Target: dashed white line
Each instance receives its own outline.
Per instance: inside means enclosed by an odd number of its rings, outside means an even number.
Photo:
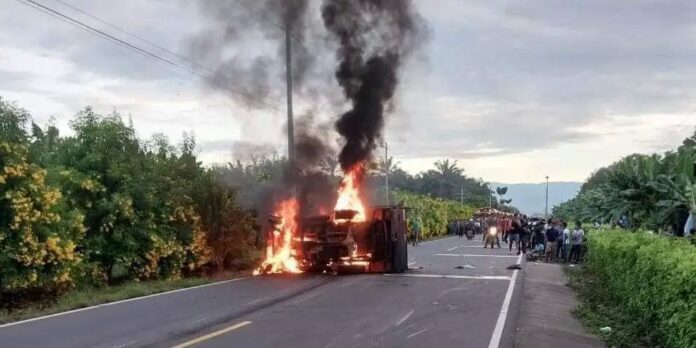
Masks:
[[[456,250],[460,248],[471,248],[482,249],[483,247],[483,245],[460,245],[462,246],[458,246],[447,249],[446,251],[452,251]]]
[[[406,339],[409,339],[420,334],[425,332],[429,330],[430,329],[424,329],[414,333],[407,336]]]
[[[519,256],[513,255],[506,255],[486,254],[433,254],[436,256],[461,257],[459,256],[470,257],[485,257],[504,258],[516,258]]]
[[[414,310],[411,310],[399,320],[397,322],[395,326],[397,326],[397,327],[404,323],[412,314],[413,316]]]
[[[467,279],[490,280],[510,280],[511,278],[507,276],[473,276],[450,274],[425,274],[407,273],[402,274],[384,274],[385,276],[396,277],[403,277],[426,278],[435,278],[458,279]]]
[[[494,330],[488,348],[497,348],[499,347],[502,334],[505,324],[515,284],[517,278],[518,270],[514,270],[502,305],[501,310],[498,317],[496,325]],[[523,255],[521,253],[517,260],[517,264],[521,264]]]

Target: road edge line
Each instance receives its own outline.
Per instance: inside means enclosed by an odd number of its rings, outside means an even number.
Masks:
[[[50,318],[76,313],[89,310],[121,304],[129,302],[141,300],[158,296],[171,294],[191,290],[213,286],[221,285],[242,280],[252,278],[250,277],[240,277],[242,278],[237,278],[205,284],[173,290],[137,297],[112,302],[108,302],[86,307],[60,312],[13,322],[2,324],[0,325],[0,329],[13,326]]]
[[[515,269],[512,274],[504,300],[497,320],[495,328],[492,335],[489,343],[488,348],[499,348],[500,342],[507,317],[508,312],[519,270]],[[521,265],[524,254],[520,254],[516,263]]]

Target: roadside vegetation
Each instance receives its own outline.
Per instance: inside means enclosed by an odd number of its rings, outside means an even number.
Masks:
[[[645,232],[628,232],[624,230],[601,230],[588,233],[588,251],[583,266],[575,269],[569,268],[571,284],[578,292],[581,303],[575,314],[591,329],[602,336],[610,347],[692,347],[696,339],[696,277],[696,247],[684,239],[663,237]],[[603,326],[612,328],[602,332]]]
[[[575,314],[591,329],[603,337],[611,347],[692,347],[696,339],[696,258],[696,248],[693,237],[677,238],[684,235],[684,227],[689,215],[696,210],[696,134],[686,139],[676,150],[658,154],[646,155],[636,154],[628,156],[594,173],[585,183],[576,197],[554,208],[553,216],[569,221],[582,221],[588,223],[600,223],[605,227],[589,232],[585,262],[581,267],[567,268],[571,279],[571,286],[578,291],[581,303]],[[620,220],[624,228],[616,227]]]
[[[567,221],[577,220],[610,224],[616,224],[622,215],[628,217],[628,227],[634,230],[643,229],[675,235],[681,235],[690,211],[696,211],[696,181],[694,163],[696,163],[696,134],[684,140],[682,145],[674,151],[650,155],[634,154],[626,157],[609,166],[596,171],[584,184],[576,197],[554,208],[553,215]]]
[[[258,264],[265,243],[254,208],[256,197],[283,176],[287,158],[271,153],[257,153],[245,160],[205,168],[199,160],[195,137],[185,132],[179,144],[173,144],[161,133],[146,139],[139,138],[131,121],[116,113],[102,115],[87,106],[70,120],[71,134],[62,136],[55,124],[37,125],[27,111],[0,98],[0,268],[0,322],[66,310],[204,283],[216,274],[249,270]],[[422,222],[424,239],[446,235],[448,220],[469,218],[476,207],[488,206],[491,192],[483,180],[466,177],[455,161],[443,160],[435,163],[435,169],[415,175],[406,174],[391,158],[372,163],[367,180],[376,193],[383,189],[384,173],[390,173],[392,202],[411,207],[410,222],[417,216]],[[339,181],[337,160],[327,157],[324,172]],[[464,192],[464,205],[459,202]]]
[[[219,269],[244,268],[256,263],[262,241],[258,237],[253,212],[237,204],[234,190],[220,182],[216,170],[204,168],[197,159],[194,136],[185,134],[181,144],[171,145],[163,135],[157,134],[148,140],[139,139],[132,124],[125,123],[119,114],[99,115],[88,107],[76,114],[70,122],[73,135],[61,136],[54,125],[43,127],[31,122],[29,113],[14,105],[0,100],[0,250],[0,309],[9,310],[31,305],[38,299],[55,298],[75,289],[102,289],[132,281],[175,280],[187,277],[204,275]]]

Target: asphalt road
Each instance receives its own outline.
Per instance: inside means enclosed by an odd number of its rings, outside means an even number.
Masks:
[[[503,249],[483,249],[479,240],[472,241],[456,238],[447,238],[422,244],[418,247],[409,249],[410,271],[399,275],[352,275],[348,276],[290,275],[245,278],[74,311],[62,314],[0,326],[0,347],[132,347],[145,346],[168,347],[370,347],[454,347],[512,347],[518,304],[517,273],[506,268],[521,259]]]

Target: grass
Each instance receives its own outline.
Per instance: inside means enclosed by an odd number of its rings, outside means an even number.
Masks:
[[[113,286],[97,287],[88,287],[74,290],[52,300],[48,300],[42,303],[35,303],[22,308],[11,310],[0,310],[0,324],[8,323],[61,312],[107,303],[179,289],[201,285],[238,276],[240,274],[230,273],[209,278],[205,277],[196,277],[179,279],[136,282],[135,281]]]
[[[635,323],[635,319],[622,308],[606,299],[611,298],[592,276],[580,266],[572,267],[566,266],[562,267],[569,278],[568,286],[577,292],[580,304],[572,313],[586,328],[590,332],[600,337],[606,342],[608,347],[649,347],[653,346],[646,338],[644,332],[638,332]],[[603,332],[599,329],[610,326],[611,331]]]

